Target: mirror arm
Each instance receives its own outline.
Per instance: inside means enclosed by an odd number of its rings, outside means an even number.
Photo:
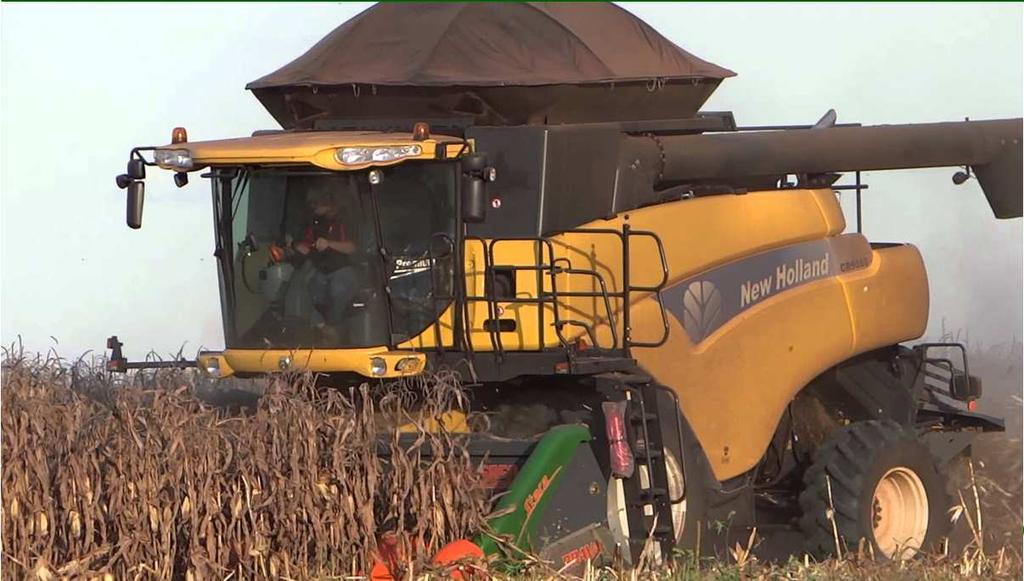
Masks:
[[[141,152],[154,151],[159,147],[155,146],[139,146],[131,149],[129,159],[138,159],[143,161],[146,166],[157,166],[156,162],[146,159]]]

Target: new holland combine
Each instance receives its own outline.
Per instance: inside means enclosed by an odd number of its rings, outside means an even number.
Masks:
[[[924,335],[929,309],[928,280],[920,253],[910,244],[869,241],[843,217],[837,192],[862,196],[861,171],[950,166],[966,191],[981,187],[997,219],[1022,216],[1021,119],[878,126],[838,124],[832,111],[812,126],[740,128],[731,114],[698,110],[730,71],[698,59],[613,4],[378,4],[343,24],[298,59],[247,86],[283,127],[242,138],[194,142],[178,127],[168,145],[134,148],[118,185],[128,190],[128,226],[140,228],[147,166],[171,171],[178,186],[200,177],[212,186],[226,349],[188,361],[213,378],[250,378],[283,371],[314,371],[339,386],[420,374],[444,366],[460,371],[477,409],[493,414],[496,436],[466,434],[508,510],[490,524],[514,545],[557,564],[616,558],[636,564],[645,548],[655,558],[679,547],[706,552],[751,532],[786,526],[801,531],[807,543],[792,549],[822,556],[836,550],[835,535],[851,550],[866,545],[878,558],[897,559],[932,550],[949,529],[946,467],[981,432],[1003,429],[1001,421],[973,411],[981,390],[960,344],[905,344]],[[485,536],[455,552],[494,554],[499,545]],[[112,337],[114,370],[148,366],[125,361]]]

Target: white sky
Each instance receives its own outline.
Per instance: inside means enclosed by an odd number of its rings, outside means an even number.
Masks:
[[[161,353],[223,347],[215,270],[209,184],[200,178],[178,191],[167,173],[150,172],[143,230],[130,232],[124,224],[125,194],[113,184],[132,146],[166,143],[173,126],[186,126],[191,140],[249,135],[252,130],[277,126],[243,85],[292,60],[340,23],[364,8],[365,4],[61,4],[4,4],[0,10],[0,339],[8,345],[20,335],[30,350],[48,349],[59,339],[58,351],[68,356],[103,347],[105,337],[115,332],[128,344],[127,355],[136,358],[152,347]],[[810,123],[834,107],[841,122],[893,123],[1022,116],[1022,7],[1018,4],[809,5],[811,4],[626,4],[676,44],[740,74],[724,83],[704,109],[734,111],[740,124]],[[1001,343],[1022,335],[1022,221],[995,221],[976,183],[953,187],[950,169],[866,175],[872,189],[865,196],[865,233],[875,241],[910,241],[920,246],[928,264],[932,289],[932,334],[945,327],[969,331],[972,342]]]

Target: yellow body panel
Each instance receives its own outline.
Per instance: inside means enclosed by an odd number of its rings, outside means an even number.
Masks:
[[[673,327],[668,343],[658,349],[639,349],[634,353],[642,366],[677,393],[683,413],[704,448],[716,477],[723,479],[739,474],[753,466],[761,456],[785,407],[796,393],[816,375],[852,352],[853,340],[842,289],[836,281],[826,280],[807,285],[763,302],[735,319],[699,345],[693,345],[677,321],[669,319]],[[656,319],[653,301],[648,300],[636,310],[637,327]]]
[[[858,352],[918,337],[924,333],[929,311],[929,297],[927,276],[923,260],[917,248],[911,245],[900,245],[877,250],[871,267],[838,277],[843,286],[853,325]]]
[[[706,197],[647,207],[624,214],[592,226],[620,230],[627,220],[633,229],[655,232],[663,242],[669,269],[668,286],[705,270],[767,250],[838,234],[846,227],[835,196],[830,190],[789,190],[783,191]],[[595,269],[617,290],[621,284],[621,245],[615,237],[608,235],[566,234],[555,239],[563,243],[564,256],[572,261]],[[634,238],[630,255],[630,279],[633,286],[649,286],[657,283],[661,275],[661,266],[653,239]],[[653,327],[633,325],[633,338],[640,341],[654,339],[661,330],[660,323]],[[594,312],[593,299],[572,300],[572,311],[579,313]],[[580,290],[597,290],[596,286],[577,279]],[[637,294],[632,300],[641,301],[645,296]],[[608,340],[608,334],[602,334],[603,343]]]
[[[227,349],[222,352],[204,352],[199,359],[200,366],[205,367],[209,358],[218,357],[221,361],[221,378],[238,372],[255,373],[290,371],[308,371],[317,373],[346,372],[357,373],[366,377],[389,378],[417,375],[423,371],[426,361],[425,355],[420,352],[405,350],[390,350],[386,347],[372,347],[359,349],[297,349],[293,350],[275,349],[264,350],[250,349]],[[375,374],[371,368],[374,359],[383,360],[385,372]],[[404,360],[408,362],[402,370],[397,369],[398,363]]]
[[[717,478],[729,478],[752,468],[763,454],[787,404],[812,379],[833,365],[860,353],[921,336],[927,320],[927,286],[919,253],[913,246],[900,246],[874,251],[872,268],[814,282],[769,298],[737,317],[695,346],[676,319],[670,317],[671,332],[668,343],[657,349],[634,349],[638,362],[661,382],[677,392],[683,412],[703,446]],[[637,329],[661,324],[655,301],[648,298],[633,308],[633,321]]]
[[[632,351],[642,366],[679,395],[681,406],[708,455],[716,476],[723,480],[752,468],[762,455],[788,402],[817,374],[858,353],[921,336],[928,317],[927,279],[919,253],[911,246],[896,246],[873,252],[871,266],[783,291],[741,314],[699,344],[693,344],[677,319],[669,315],[670,337],[662,347]],[[655,231],[663,241],[669,268],[668,287],[713,268],[770,250],[835,236],[844,231],[845,223],[835,194],[829,190],[791,190],[694,199],[644,208],[589,227],[619,229],[626,220],[634,230]],[[614,235],[572,233],[553,237],[560,257],[600,272],[610,290],[621,290],[621,244]],[[657,284],[662,269],[652,239],[635,238],[631,244],[631,283],[642,286]],[[657,340],[662,328],[661,313],[651,295],[633,295],[631,330],[634,341]],[[600,323],[608,318],[596,299],[566,299],[562,314]],[[568,277],[558,290],[598,290],[592,278]],[[520,308],[517,322],[531,331],[523,334],[526,339],[534,337],[535,307]],[[598,339],[602,346],[612,344],[609,326],[605,323]],[[613,307],[621,341],[621,305],[616,302]],[[532,262],[532,247],[524,249],[518,263]],[[584,332],[576,327],[565,334],[576,338]],[[547,346],[557,346],[557,338],[549,337]]]
[[[554,320],[553,308],[549,305],[544,307],[543,320],[544,341],[539,340],[538,309],[534,304],[498,302],[498,319],[510,319],[516,322],[516,331],[501,333],[501,346],[506,350],[522,350],[533,351],[559,345],[558,338],[550,323]],[[484,297],[485,277],[485,244],[489,241],[467,240],[465,246],[466,291],[468,296]],[[483,325],[490,318],[487,302],[471,300],[468,311],[469,338],[475,351],[489,351],[493,350],[491,335]],[[520,265],[534,264],[535,242],[510,240],[497,243],[494,248],[494,264],[505,265],[513,264]],[[539,288],[549,293],[552,286],[547,278],[543,277],[538,287],[536,274],[532,273],[521,273],[517,276],[516,293],[517,298],[537,299]],[[437,344],[437,333],[432,326],[419,335],[400,345],[401,348],[420,349],[434,348]],[[438,319],[442,343],[446,346],[452,346],[453,311],[450,306]]]
[[[321,131],[300,133],[281,133],[242,138],[169,144],[158,148],[172,150],[185,149],[189,151],[197,169],[205,166],[217,164],[310,164],[332,170],[357,170],[372,166],[393,165],[409,159],[419,159],[454,158],[462,148],[464,143],[461,139],[444,136],[436,136],[420,141],[414,141],[410,134],[363,132]],[[379,162],[356,165],[344,165],[335,160],[335,152],[340,148],[351,147],[400,146],[403,145],[419,145],[423,149],[420,155],[390,162]],[[438,156],[438,148],[444,148],[443,154]]]
[[[419,416],[415,420],[404,423],[397,427],[397,431],[401,433],[439,432],[444,431],[448,433],[468,433],[471,431],[466,414],[457,410],[443,412],[438,417],[427,417]]]
[[[921,336],[928,314],[927,280],[919,253],[912,245],[873,250],[870,266],[783,291],[742,313],[699,344],[693,344],[676,318],[669,316],[669,341],[659,348],[633,350],[641,365],[678,393],[683,410],[707,452],[716,476],[723,480],[751,469],[760,459],[787,404],[811,379],[830,367],[858,353]],[[626,220],[634,230],[654,231],[662,238],[669,267],[668,287],[715,267],[778,248],[836,236],[846,228],[836,196],[831,190],[793,190],[695,199],[643,208],[588,227],[620,230]],[[611,291],[622,290],[621,241],[609,234],[569,233],[553,237],[556,257],[599,272]],[[517,331],[501,334],[505,350],[532,350],[559,345],[553,330],[547,329],[543,346],[537,342],[537,306],[505,304],[503,317],[517,321]],[[634,285],[655,285],[662,272],[654,241],[635,237],[631,244],[631,280]],[[636,341],[656,340],[662,327],[660,311],[652,297],[638,292],[633,298],[631,333]],[[612,344],[606,311],[597,298],[572,298],[560,303],[561,315],[605,324],[598,340],[603,347]],[[495,246],[495,264],[534,264],[535,242],[508,241]],[[483,294],[482,244],[469,241],[466,255],[470,290]],[[490,335],[482,330],[486,304],[478,303],[471,309],[475,350],[490,350]],[[558,280],[558,291],[599,289],[594,278],[565,275]],[[536,296],[536,277],[526,276],[517,279],[517,296]],[[621,304],[613,300],[614,316],[621,341]],[[583,335],[581,328],[568,328],[564,334],[571,339]],[[550,325],[550,308],[543,319]]]
[[[765,250],[839,234],[846,226],[834,194],[829,190],[792,190],[735,196],[719,196],[675,202],[644,208],[582,227],[620,230],[627,221],[633,229],[653,231],[662,238],[670,268],[669,285],[699,272]],[[618,237],[610,234],[568,233],[551,237],[555,260],[569,260],[574,267],[593,269],[603,278],[609,292],[622,290],[622,247]],[[558,337],[550,325],[555,313],[549,305],[544,308],[544,342],[539,342],[537,306],[530,304],[499,303],[502,318],[515,320],[516,331],[501,333],[502,346],[508,350],[535,350],[559,345]],[[661,268],[654,240],[635,237],[631,243],[631,283],[635,286],[652,286],[660,280]],[[599,298],[568,298],[561,301],[562,317],[581,319],[605,327],[599,336],[602,347],[612,343],[607,326],[608,312]],[[483,296],[486,241],[468,240],[464,248],[468,295]],[[532,241],[506,240],[494,245],[494,263],[498,265],[534,265],[539,244]],[[489,317],[486,302],[470,303],[471,336],[475,351],[491,350],[491,336],[482,326]],[[581,275],[559,275],[557,282],[558,291],[600,291],[598,279]],[[535,274],[525,271],[517,274],[516,297],[536,298],[539,290]],[[402,346],[409,348],[435,347],[435,333],[432,328]],[[451,311],[440,317],[443,341],[451,345]],[[640,341],[661,330],[660,324],[654,329],[634,324],[633,337]],[[582,327],[567,327],[563,335],[572,340],[584,334]],[[621,301],[612,300],[612,310],[618,323],[622,308]],[[550,280],[542,277],[541,291],[551,292]],[[634,295],[634,302],[644,299],[643,293]]]
[[[682,409],[705,450],[716,478],[727,479],[753,468],[761,458],[788,403],[815,376],[849,357],[872,349],[919,337],[923,333],[928,313],[927,281],[921,256],[913,246],[899,245],[871,250],[859,234],[841,238],[864,254],[856,263],[842,263],[827,276],[767,295],[695,342],[676,316],[668,315],[669,340],[658,348],[634,348],[633,355],[647,371],[678,394]],[[787,190],[696,198],[642,208],[583,227],[620,230],[627,222],[633,230],[654,232],[662,239],[669,268],[668,290],[708,273],[787,248],[840,240],[845,224],[836,195],[830,190]],[[369,359],[387,351],[384,347],[358,350],[266,351],[227,350],[223,357],[235,371],[274,371],[281,356],[289,355],[291,367],[320,371],[353,371],[369,376]],[[555,260],[598,273],[610,292],[622,291],[622,244],[618,236],[606,233],[569,232],[550,238]],[[517,330],[499,334],[505,351],[557,348],[561,343],[551,324],[555,316],[552,305],[544,305],[543,319],[539,321],[537,304],[498,303],[498,318],[515,320]],[[611,318],[600,299],[566,297],[558,304],[559,315],[597,326],[599,346],[611,346],[613,325],[622,341],[622,301],[612,301]],[[630,245],[631,283],[643,287],[658,284],[662,271],[656,245],[650,238],[634,237]],[[657,340],[663,326],[661,312],[651,293],[633,293],[631,330],[634,341]],[[544,252],[544,263],[550,263],[546,247],[536,242],[507,240],[494,245],[494,265],[535,265],[538,248]],[[467,293],[472,296],[484,296],[485,241],[467,240],[465,246]],[[447,347],[453,344],[451,307],[431,327],[399,347],[410,351],[434,348],[438,335]],[[492,351],[492,335],[484,329],[484,322],[492,316],[485,301],[469,303],[470,336],[476,352]],[[531,298],[552,291],[550,279],[523,270],[516,276],[516,297]],[[600,283],[592,276],[560,274],[555,281],[559,292],[600,290]],[[581,327],[566,327],[562,337],[572,342],[585,334]]]

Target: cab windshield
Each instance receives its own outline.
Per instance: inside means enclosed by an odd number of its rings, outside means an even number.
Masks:
[[[228,347],[289,349],[310,347],[335,348],[393,345],[424,332],[447,307],[452,297],[455,175],[454,164],[441,162],[411,162],[375,170],[380,179],[371,184],[369,171],[333,172],[306,167],[282,168],[244,167],[218,170],[214,175],[214,198],[226,343]]]

